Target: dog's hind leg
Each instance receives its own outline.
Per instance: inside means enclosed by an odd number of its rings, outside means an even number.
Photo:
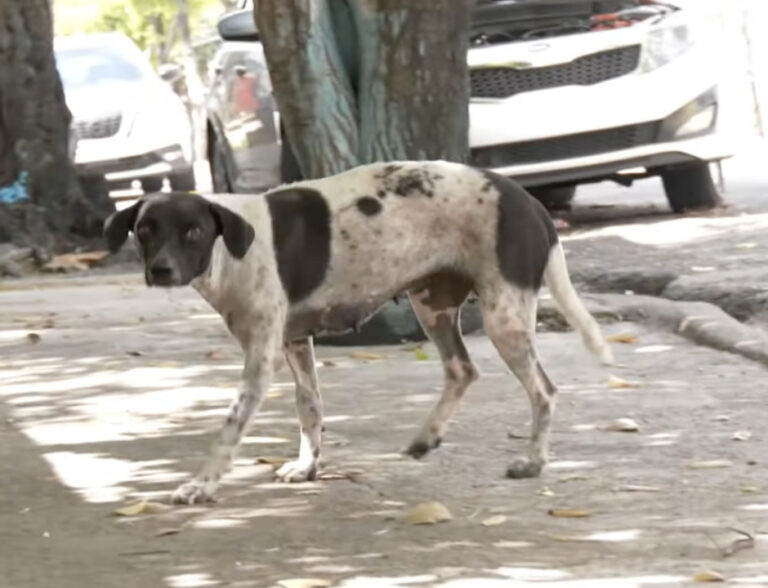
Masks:
[[[311,337],[287,343],[285,347],[285,356],[295,379],[296,408],[300,424],[300,447],[298,459],[284,464],[276,473],[276,477],[285,482],[296,482],[312,480],[316,477],[321,447],[322,417],[322,404],[315,364],[315,356]]]
[[[557,390],[543,370],[535,348],[536,293],[504,285],[497,289],[491,288],[480,294],[485,331],[506,363],[517,377],[528,394],[532,411],[532,427],[528,457],[517,458],[508,468],[507,476],[511,478],[537,477],[548,460],[549,435]]]
[[[459,320],[461,306],[473,286],[468,280],[451,274],[437,274],[429,279],[425,286],[408,293],[414,311],[425,332],[437,347],[443,363],[445,377],[444,388],[440,399],[432,409],[421,429],[404,453],[415,457],[421,457],[440,444],[448,422],[455,412],[462,396],[468,387],[479,375],[471,361],[461,336]]]

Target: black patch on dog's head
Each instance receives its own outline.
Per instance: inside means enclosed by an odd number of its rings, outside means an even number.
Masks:
[[[356,206],[360,212],[367,216],[373,216],[380,213],[382,209],[382,204],[377,200],[369,196],[365,196],[360,198],[356,202]]]
[[[145,264],[145,278],[148,285],[169,286],[185,285],[205,271],[209,265],[214,244],[219,234],[223,237],[225,246],[233,256],[239,259],[243,257],[255,237],[254,228],[237,214],[218,204],[211,202],[196,194],[184,193],[169,193],[144,197],[132,206],[114,214],[105,221],[104,234],[111,252],[119,249],[127,238],[129,231],[136,235],[138,247]]]
[[[297,302],[309,296],[322,282],[326,274],[330,260],[330,245],[331,237],[329,208],[324,197],[317,191],[309,188],[293,187],[278,190],[267,194],[266,198],[272,221],[274,250],[281,282],[290,302]]]
[[[521,288],[537,291],[541,285],[544,270],[547,264],[551,247],[558,241],[557,233],[547,211],[542,204],[511,179],[486,170],[479,170],[498,194],[498,214],[496,242],[497,259],[502,276],[511,283]]]

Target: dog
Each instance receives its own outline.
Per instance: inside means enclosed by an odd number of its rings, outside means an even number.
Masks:
[[[316,476],[321,449],[322,409],[312,341],[313,335],[354,330],[389,300],[405,292],[422,327],[438,349],[444,368],[444,391],[405,453],[420,458],[439,445],[465,391],[479,376],[460,335],[459,317],[461,305],[472,292],[479,300],[485,332],[529,396],[533,417],[528,455],[517,458],[506,471],[509,478],[537,477],[547,461],[550,427],[557,392],[540,363],[534,343],[538,292],[544,281],[568,322],[580,333],[586,346],[608,365],[613,361],[611,350],[572,286],[556,231],[546,209],[514,181],[491,172],[456,163],[437,161],[370,164],[330,177],[284,185],[260,195],[200,195],[193,193],[149,194],[106,220],[104,233],[110,251],[118,251],[132,231],[144,265],[145,280],[149,286],[176,287],[191,284],[221,316],[244,351],[244,367],[237,399],[233,402],[211,454],[200,472],[171,495],[174,503],[212,502],[221,477],[229,468],[249,422],[270,385],[274,371],[273,363],[282,352],[294,376],[300,435],[299,457],[281,466],[275,476],[285,482],[312,480]]]

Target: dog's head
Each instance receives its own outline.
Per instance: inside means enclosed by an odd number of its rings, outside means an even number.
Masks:
[[[253,241],[255,235],[253,227],[237,214],[218,204],[211,202],[196,194],[182,193],[154,194],[143,198],[131,206],[112,215],[105,222],[104,233],[110,252],[116,252],[124,244],[130,231],[135,234],[138,248],[145,266],[145,278],[148,286],[184,286],[205,271],[210,263],[213,247],[218,236],[222,236],[225,246],[233,257],[242,259]]]

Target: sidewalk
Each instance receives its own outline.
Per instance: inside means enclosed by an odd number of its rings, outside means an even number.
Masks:
[[[624,323],[607,324],[606,331],[637,333],[636,344],[615,345],[619,363],[628,366],[607,371],[591,361],[573,333],[542,333],[539,342],[543,363],[561,391],[552,440],[553,462],[540,480],[513,481],[502,478],[506,465],[524,446],[529,414],[526,398],[483,337],[468,337],[468,344],[483,376],[470,390],[441,449],[419,462],[398,456],[438,395],[442,374],[433,348],[425,345],[426,361],[400,346],[360,349],[327,347],[318,351],[326,412],[326,470],[334,479],[296,485],[273,484],[270,465],[255,463],[258,456],[292,456],[298,444],[291,386],[285,369],[276,383],[215,506],[174,508],[165,512],[118,519],[111,511],[141,496],[164,502],[169,491],[200,464],[232,396],[241,361],[219,318],[191,291],[149,291],[131,279],[115,277],[85,286],[0,291],[0,489],[0,585],[4,588],[271,586],[291,577],[325,580],[313,585],[350,587],[435,586],[455,588],[533,586],[613,588],[684,585],[696,573],[713,569],[737,586],[768,586],[768,493],[765,368],[744,359],[697,346],[675,336]],[[406,526],[401,517],[411,505],[434,500],[446,505],[454,520],[434,526]],[[727,558],[724,554],[742,537],[729,527],[756,534],[755,544]],[[636,420],[639,432],[614,433],[604,428],[618,417]],[[549,509],[587,510],[586,518],[555,518]],[[609,374],[637,383],[635,388],[610,388]]]

